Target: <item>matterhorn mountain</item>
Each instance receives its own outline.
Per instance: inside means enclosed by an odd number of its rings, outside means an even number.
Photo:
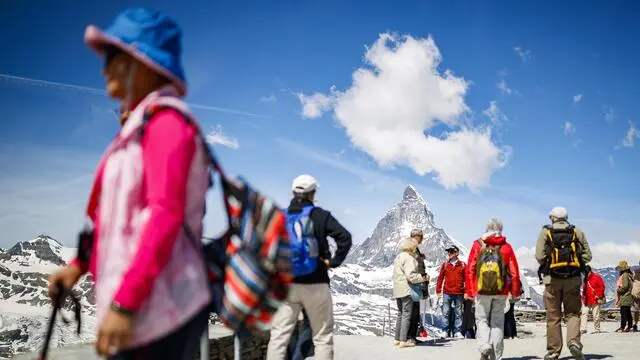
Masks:
[[[433,215],[426,202],[413,186],[409,185],[404,191],[402,198],[383,215],[371,235],[363,242],[353,247],[344,265],[330,272],[332,289],[334,297],[336,329],[339,334],[347,334],[370,335],[391,334],[395,324],[396,305],[392,295],[392,282],[393,262],[398,253],[398,244],[409,236],[412,229],[418,228],[423,230],[424,240],[419,249],[426,257],[427,272],[432,279],[431,284],[432,294],[440,266],[447,259],[446,248],[454,244],[461,250],[461,258],[466,259],[468,252],[467,248],[450,237],[443,229],[436,226]],[[429,331],[432,336],[442,335],[438,327],[440,320],[433,298],[432,307],[429,311]]]
[[[9,358],[20,352],[33,351],[40,347],[43,341],[51,309],[50,301],[47,295],[48,279],[49,274],[67,263],[75,254],[75,249],[62,246],[59,242],[46,235],[39,235],[35,239],[18,243],[9,249],[0,251],[0,358]],[[56,326],[52,342],[53,347],[85,342],[93,340],[95,324],[94,298],[90,279],[85,276],[73,290],[82,305],[82,333],[79,338],[75,332],[75,324],[66,325],[60,321]],[[67,301],[64,312],[66,318],[73,320],[71,303]]]
[[[378,223],[371,236],[362,243],[353,248],[346,262],[366,266],[383,268],[392,265],[398,251],[398,243],[409,236],[411,230],[415,228],[423,229],[424,240],[420,247],[421,252],[426,256],[426,267],[438,266],[447,260],[446,248],[455,244],[461,251],[461,257],[466,259],[468,251],[466,247],[449,237],[443,229],[436,226],[434,222],[434,216],[426,202],[413,186],[409,185],[405,190],[401,201],[393,206]]]

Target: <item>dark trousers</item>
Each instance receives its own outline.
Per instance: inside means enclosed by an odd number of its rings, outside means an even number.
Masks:
[[[149,344],[126,351],[110,357],[107,360],[144,360],[151,359],[182,360],[191,360],[197,352],[199,342],[206,326],[208,326],[210,308],[208,307],[195,316],[184,325],[168,335]]]
[[[516,321],[514,311],[514,303],[509,302],[509,306],[510,306],[508,311],[505,315],[504,330],[504,338],[516,338],[517,334]]]
[[[287,360],[303,360],[314,355],[314,347],[311,328],[309,319],[307,316],[305,311],[303,309],[303,327],[302,331],[296,331],[292,336],[287,351]],[[299,330],[297,326],[295,330]]]
[[[466,338],[475,338],[476,329],[475,320],[475,313],[473,305],[473,301],[465,299],[463,305],[464,303],[463,316],[463,324],[462,326],[464,334]],[[449,322],[452,323],[452,321]]]
[[[411,321],[411,314],[413,306],[413,302],[410,295],[402,298],[396,298],[398,310],[398,313],[396,323],[395,335],[394,339],[397,341],[406,342],[409,338],[409,329]]]
[[[630,306],[622,306],[620,307],[621,319],[621,329],[631,329],[633,325],[633,320]]]
[[[410,320],[408,339],[413,339],[415,340],[418,334],[418,329],[420,321],[420,302],[413,302],[412,308],[411,311],[411,322]]]

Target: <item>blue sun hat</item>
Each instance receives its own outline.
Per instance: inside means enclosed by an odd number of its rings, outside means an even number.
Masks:
[[[104,47],[109,46],[114,46],[135,58],[153,70],[169,79],[176,87],[180,96],[185,96],[187,92],[186,80],[181,60],[182,48],[182,33],[180,28],[174,20],[161,12],[138,7],[128,9],[119,14],[106,30],[102,30],[92,24],[85,29],[84,42],[101,56],[105,56]]]

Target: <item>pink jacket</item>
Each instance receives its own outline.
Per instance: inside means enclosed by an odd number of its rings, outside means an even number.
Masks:
[[[187,106],[178,98],[173,87],[169,86],[150,94],[133,110],[124,126],[107,149],[99,164],[86,213],[94,222],[95,237],[90,264],[77,264],[94,275],[96,300],[97,324],[101,323],[112,302],[118,302],[122,307],[137,311],[132,337],[132,347],[146,344],[164,336],[178,328],[208,305],[211,300],[201,248],[202,221],[209,178],[205,155],[197,135],[197,128],[187,123],[175,110],[164,110],[156,114],[146,125],[143,138],[139,137],[138,130],[142,123],[144,109],[151,103],[167,103],[189,114]],[[184,223],[197,239],[190,239],[182,229]]]

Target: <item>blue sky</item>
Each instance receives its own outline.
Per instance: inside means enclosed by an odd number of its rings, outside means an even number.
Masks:
[[[391,6],[386,2],[249,2],[191,2],[188,6],[166,1],[154,1],[153,6],[174,16],[184,31],[184,61],[190,88],[189,100],[204,129],[211,133],[218,153],[229,172],[242,175],[282,203],[287,203],[291,178],[301,173],[311,173],[320,180],[319,204],[329,209],[352,230],[357,242],[365,239],[388,208],[398,201],[406,184],[415,184],[434,212],[437,224],[466,245],[479,236],[488,217],[499,216],[505,220],[505,232],[517,247],[531,247],[552,206],[567,206],[572,221],[584,228],[591,242],[598,245],[602,265],[617,262],[624,252],[634,264],[640,259],[640,193],[637,186],[640,138],[635,87],[640,73],[636,67],[640,49],[632,45],[640,6],[631,2],[586,2],[578,8],[567,2],[405,2]],[[113,1],[97,4],[69,0],[63,4],[39,2],[3,4],[1,13],[0,108],[3,114],[0,148],[0,248],[45,231],[70,246],[83,218],[82,211],[98,157],[118,129],[112,110],[118,105],[102,94],[101,62],[81,42],[85,25],[107,26],[118,11],[141,2]]]

